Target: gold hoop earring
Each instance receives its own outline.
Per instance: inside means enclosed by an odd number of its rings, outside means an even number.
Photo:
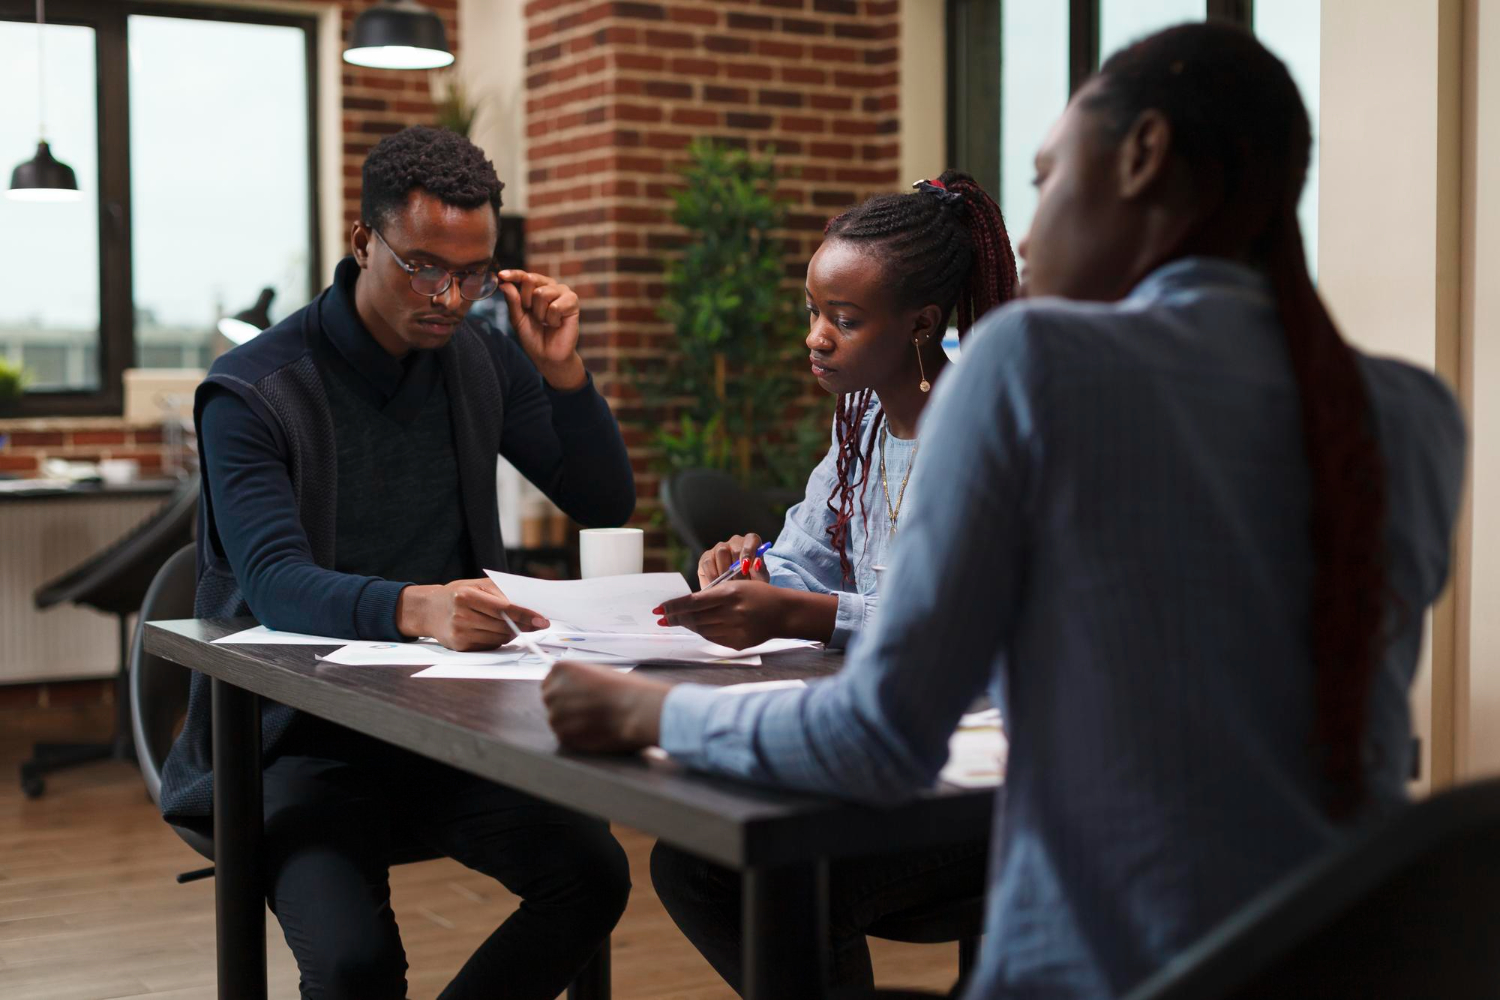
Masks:
[[[921,346],[918,338],[912,338],[916,349],[919,366],[919,372],[921,375],[921,380],[919,384],[920,392],[927,393],[931,390],[931,385],[925,375],[925,370],[921,356]]]

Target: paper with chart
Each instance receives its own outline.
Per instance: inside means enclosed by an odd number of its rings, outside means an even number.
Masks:
[[[547,617],[555,629],[582,632],[646,635],[693,635],[686,628],[657,626],[658,616],[651,612],[663,602],[688,595],[690,590],[684,578],[678,573],[655,573],[561,581],[538,579],[486,570],[486,574],[510,601]]]

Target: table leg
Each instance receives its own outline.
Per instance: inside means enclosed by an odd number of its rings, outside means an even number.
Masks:
[[[214,678],[211,683],[212,749],[214,779],[213,818],[216,879],[216,910],[218,997],[222,1000],[264,1000],[267,995],[265,908],[259,861],[263,827],[263,796],[259,696]]]
[[[744,1000],[770,1000],[774,998],[818,998],[826,995],[828,979],[828,871],[826,862],[820,861],[770,869],[748,868],[743,874],[743,940]]]
[[[566,996],[568,1000],[611,1000],[611,945],[610,938],[606,937],[597,951],[569,985]]]

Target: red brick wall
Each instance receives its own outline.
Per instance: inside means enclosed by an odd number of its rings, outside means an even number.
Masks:
[[[138,462],[143,479],[162,475],[166,456],[162,428],[128,425],[119,420],[88,418],[46,418],[48,419],[0,421],[0,474],[11,477],[32,478],[41,476],[41,463],[48,458],[95,462],[105,459],[129,459]]]
[[[584,354],[626,430],[642,499],[636,520],[645,521],[655,511],[658,482],[647,446],[649,417],[633,399],[622,370],[670,351],[670,329],[656,318],[664,261],[682,237],[669,220],[671,188],[688,143],[697,136],[713,136],[761,151],[774,146],[790,211],[787,250],[789,275],[799,278],[829,216],[870,194],[898,186],[898,0],[666,0],[662,2],[599,2],[595,0],[531,0],[526,7],[527,46],[526,111],[529,182],[528,247],[530,266],[565,278],[584,299]]]

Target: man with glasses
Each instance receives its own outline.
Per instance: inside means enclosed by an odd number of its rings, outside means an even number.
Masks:
[[[397,640],[430,635],[454,649],[493,648],[511,639],[502,611],[527,629],[547,624],[532,611],[512,605],[481,571],[505,566],[496,499],[496,455],[503,455],[574,519],[589,526],[619,526],[635,508],[634,479],[619,429],[578,355],[579,301],[573,290],[543,275],[495,267],[501,184],[481,151],[453,131],[413,127],[380,142],[364,163],[361,216],[331,285],[307,306],[218,360],[198,392],[196,407],[203,475],[196,612],[201,617],[253,616],[274,629],[357,639]],[[611,931],[630,891],[626,859],[605,825],[276,704],[263,707],[266,893],[301,970],[304,997],[405,998],[405,958],[389,899],[388,865],[413,850],[448,855],[502,882],[524,902],[465,964],[443,997],[555,998]],[[163,769],[162,810],[176,822],[207,822],[212,792],[208,679],[195,674],[186,724]],[[503,295],[514,337],[467,317],[471,305]]]

